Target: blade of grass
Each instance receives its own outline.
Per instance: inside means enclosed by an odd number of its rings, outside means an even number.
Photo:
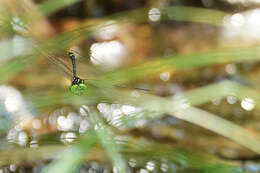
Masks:
[[[260,95],[259,91],[256,90],[242,85],[232,81],[228,80],[224,80],[224,81],[219,82],[195,89],[189,91],[185,93],[183,93],[182,97],[188,100],[187,101],[187,102],[194,106],[201,105],[212,101],[216,99],[220,99],[224,98],[228,96],[233,96],[237,98],[237,99],[241,101],[245,98],[249,98],[253,100],[254,101],[254,105],[256,109],[260,109]]]
[[[94,124],[94,127],[96,131],[97,135],[103,146],[108,154],[108,155],[112,162],[114,168],[114,172],[123,173],[128,173],[129,171],[127,164],[122,156],[119,151],[118,146],[115,142],[112,132],[109,128],[109,127],[104,124],[101,118],[101,116],[94,107],[90,108],[90,117]]]
[[[148,17],[149,9],[145,8],[138,9],[131,11],[123,12],[99,19],[96,19],[93,24],[88,24],[84,23],[75,29],[65,32],[55,37],[48,41],[50,45],[56,47],[55,49],[62,50],[67,49],[71,45],[77,44],[78,42],[91,36],[95,33],[99,32],[103,28],[109,26],[116,25],[120,23],[127,23],[132,22],[139,23],[148,22]],[[170,8],[160,9],[162,14],[161,16],[161,20],[173,20],[184,21],[197,22],[207,24],[217,25],[221,25],[222,21],[228,14],[220,11],[205,9],[201,8],[185,7],[176,7]]]
[[[154,60],[149,61],[127,68],[122,69],[118,69],[100,76],[96,79],[99,81],[108,81],[107,78],[113,84],[120,84],[125,83],[136,80],[147,78],[147,76],[153,76],[161,73],[166,71],[171,72],[203,67],[211,65],[229,63],[237,63],[255,61],[260,61],[260,46],[252,46],[250,47],[246,47],[224,48],[218,49],[205,52],[201,52],[195,53],[188,55],[174,55],[162,57],[159,57]]]
[[[122,19],[126,19],[125,21],[129,22],[130,17],[131,18],[139,22],[147,21],[147,17],[148,9],[138,9],[133,11],[116,14],[107,18],[110,19],[114,19],[116,21],[108,24],[106,18],[98,21],[93,24],[88,24],[90,25],[83,24],[77,28],[73,30],[63,33],[55,37],[50,40],[44,42],[43,44],[39,45],[40,49],[44,51],[53,53],[61,50],[63,51],[71,45],[76,43],[81,40],[91,36],[96,32],[100,31],[101,28],[117,24],[120,20],[122,23]],[[162,9],[162,18],[166,20],[184,20],[182,21],[191,20],[192,22],[192,16],[197,16],[195,21],[197,21],[198,16],[202,15],[202,19],[204,15],[209,16],[218,16],[218,18],[222,18],[225,14],[221,12],[219,12],[212,10],[207,10],[198,8],[184,7],[173,7],[175,8]],[[204,19],[200,21],[206,23],[214,20],[207,17],[208,21]],[[34,34],[24,34],[30,37]],[[180,14],[176,16],[171,13],[177,13]],[[52,3],[55,1],[49,1],[45,3]],[[140,20],[138,16],[143,16]],[[190,9],[192,11],[186,14]],[[60,6],[60,4],[56,6]],[[42,17],[41,15],[38,16]]]
[[[259,146],[260,142],[260,136],[252,131],[243,128],[229,121],[223,119],[215,115],[197,108],[193,107],[188,107],[188,108],[176,111],[170,110],[166,111],[176,117],[182,119],[210,130],[226,137],[232,140],[241,145],[246,147],[251,150],[259,154],[260,154],[260,150]]]
[[[148,161],[158,161],[163,160],[167,163],[175,163],[184,167],[189,168],[195,168],[200,170],[204,170],[215,166],[219,168],[228,168],[221,171],[224,172],[229,172],[231,169],[235,171],[237,165],[228,163],[228,162],[220,160],[211,154],[207,154],[200,152],[196,151],[196,149],[191,150],[189,144],[188,146],[172,144],[159,143],[150,141],[139,138],[127,137],[128,140],[123,143],[118,144],[118,148],[124,155],[128,160],[135,159],[137,164],[136,167],[142,167],[147,164]],[[84,146],[81,142],[85,144],[84,140],[93,139],[91,138],[87,138],[86,134],[86,138],[79,141],[79,143],[73,146],[65,146],[61,145],[49,146],[39,146],[37,149],[33,148],[15,148],[8,150],[0,150],[1,159],[0,165],[15,164],[25,163],[30,162],[37,160],[49,160],[55,158],[61,153],[65,157],[53,162],[54,163],[58,161],[59,164],[64,158],[64,162],[63,166],[67,168],[68,167],[66,158],[72,157],[75,147]],[[107,163],[106,157],[104,157],[104,151],[99,146],[95,147],[90,150],[93,152],[87,152],[84,156],[84,161],[98,161],[101,163]],[[72,159],[72,161],[79,160],[74,163],[78,165],[80,159]],[[63,172],[63,167],[57,172]],[[82,148],[84,153],[87,149]],[[74,168],[75,164],[70,166]],[[78,154],[81,158],[82,154]],[[80,150],[76,150],[77,153]],[[70,167],[68,170],[72,170]]]
[[[27,67],[28,67],[29,63],[28,63],[31,58],[25,57],[18,57],[15,59],[11,60],[6,63],[0,65],[0,77],[1,75],[0,81],[0,85],[2,82],[2,84],[6,82],[16,75],[17,75],[18,71],[19,72]]]
[[[98,141],[93,131],[89,131],[78,144],[74,146],[66,148],[64,152],[62,154],[58,155],[58,159],[57,157],[56,160],[46,167],[40,172],[44,173],[51,173],[55,172],[66,173],[70,173],[76,171],[84,160],[85,156],[85,155],[87,152],[91,152],[91,150],[93,147]]]
[[[160,12],[155,14],[150,14],[151,15],[157,15],[159,16],[161,21],[173,20],[180,21],[192,22],[196,22],[204,24],[208,24],[218,26],[222,26],[224,18],[230,14],[221,11],[209,9],[193,7],[179,6],[178,7],[162,8],[157,8]],[[122,22],[124,21],[129,22],[130,19],[132,23],[133,22],[140,23],[147,22],[149,18],[150,8],[139,8],[141,9],[136,9],[131,11],[121,12],[117,14],[114,14],[105,18],[106,19],[116,20]]]
[[[223,25],[223,20],[228,14],[224,12],[220,11],[202,8],[186,7],[171,7],[173,8],[169,8],[163,9],[161,10],[162,14],[162,20],[174,20],[179,21],[196,22],[206,24],[214,25],[219,26]]]
[[[260,144],[260,136],[229,121],[223,119],[215,115],[202,110],[191,106],[187,99],[182,97],[174,99],[170,98],[163,98],[146,94],[139,93],[138,96],[133,96],[133,94],[128,92],[114,93],[110,91],[109,95],[115,100],[122,104],[127,103],[125,104],[130,104],[142,107],[147,110],[153,112],[158,112],[165,113],[169,114],[178,118],[192,123],[210,130],[218,134],[225,136],[239,144],[246,147],[259,154],[260,152],[260,148],[258,147]],[[158,116],[153,118],[159,118]],[[158,115],[157,113],[153,115]]]
[[[256,90],[242,85],[232,81],[228,80],[223,80],[223,81],[212,84],[202,87],[185,92],[178,96],[180,98],[168,97],[168,99],[172,99],[183,103],[184,102],[192,106],[197,106],[208,103],[213,101],[213,100],[226,98],[228,96],[233,96],[239,100],[240,101],[241,101],[245,98],[249,98],[253,100],[254,108],[256,109],[260,109],[260,95],[259,91]],[[122,121],[127,127],[127,129],[134,128],[136,123],[139,119],[136,119],[136,116],[132,117],[123,117]],[[148,111],[141,114],[143,115],[138,117],[143,117],[144,119],[148,121],[156,117],[160,117],[161,113],[149,112]]]
[[[129,159],[133,159],[133,158],[137,160],[137,165],[141,167],[151,161],[155,161],[156,166],[156,161],[160,160],[157,158],[165,158],[161,160],[166,160],[166,163],[172,162],[185,168],[194,168],[205,171],[208,169],[215,168],[219,170],[219,172],[227,172],[225,173],[231,172],[235,173],[241,172],[237,168],[235,164],[230,164],[224,161],[220,160],[213,155],[209,155],[201,152],[196,152],[189,150],[189,146],[184,146],[181,143],[180,146],[174,146],[171,144],[166,144],[144,140],[136,140],[130,139],[132,140],[127,141],[127,146],[124,153]],[[197,150],[194,147],[193,150]]]
[[[64,146],[59,146],[51,145],[53,146],[48,146],[40,147],[39,149],[27,148],[14,148],[3,150],[0,151],[1,155],[0,160],[1,160],[0,164],[1,166],[9,164],[19,164],[23,161],[30,162],[32,162],[36,160],[51,159],[58,155],[59,155],[59,153],[63,152],[66,147]]]

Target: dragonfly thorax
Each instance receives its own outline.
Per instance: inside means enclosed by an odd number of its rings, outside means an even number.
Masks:
[[[84,80],[76,76],[74,76],[72,81],[72,85],[79,84],[84,84],[85,83]]]

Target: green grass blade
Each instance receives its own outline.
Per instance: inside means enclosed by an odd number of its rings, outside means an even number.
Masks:
[[[174,98],[163,98],[146,94],[139,93],[137,97],[133,96],[131,92],[121,92],[120,94],[116,93],[110,93],[113,99],[123,104],[123,103],[130,104],[142,107],[146,109],[147,111],[165,113],[169,114],[178,118],[208,129],[216,133],[224,136],[248,148],[257,153],[260,153],[260,148],[258,147],[260,144],[260,136],[231,122],[221,118],[215,115],[197,108],[191,106],[187,99],[182,97]],[[159,116],[153,118],[159,118]]]
[[[136,80],[147,78],[147,76],[154,76],[166,71],[171,72],[197,68],[218,64],[231,63],[236,63],[256,61],[260,60],[260,46],[252,46],[250,47],[246,47],[224,48],[209,51],[205,52],[194,53],[189,55],[174,55],[162,57],[159,57],[154,60],[149,61],[127,68],[115,70],[111,72],[105,74],[97,78],[97,80],[102,81],[106,81],[108,78],[112,84],[118,84],[127,83]]]
[[[3,83],[1,84],[5,83],[13,77],[17,75],[17,73],[18,73],[27,67],[28,67],[28,63],[30,58],[26,57],[18,57],[15,59],[11,60],[6,63],[1,64],[0,67],[0,76],[1,76],[0,80],[0,84]]]
[[[94,24],[83,24],[79,26],[75,29],[65,32],[55,37],[48,41],[52,48],[54,45],[54,50],[63,50],[67,48],[71,45],[76,44],[82,40],[87,38],[91,36],[102,28],[120,23],[128,22],[142,23],[148,21],[148,14],[150,9],[146,8],[141,9],[137,9],[132,11],[123,12],[106,17],[96,21]],[[185,7],[175,7],[171,8],[160,9],[162,14],[161,19],[166,21],[169,20],[187,21],[194,22],[198,22],[206,24],[221,25],[221,22],[226,15],[229,15],[226,13],[214,10],[210,10],[201,8]],[[115,22],[106,23],[112,20]]]
[[[232,171],[237,172],[237,165],[231,164],[226,161],[222,161],[212,154],[208,154],[197,151],[194,149],[190,149],[189,150],[190,146],[171,144],[159,143],[146,140],[138,138],[127,137],[128,140],[123,144],[118,144],[118,148],[123,155],[129,160],[134,158],[136,161],[136,167],[143,167],[149,161],[154,161],[156,167],[161,165],[159,163],[157,165],[156,161],[166,161],[166,163],[174,163],[181,166],[181,167],[197,169],[203,171],[214,168],[224,173],[229,173]],[[38,159],[41,160],[47,160],[57,158],[57,156],[65,156],[63,157],[58,157],[61,159],[53,162],[48,166],[54,166],[54,163],[59,163],[55,166],[57,166],[64,161],[63,167],[58,170],[60,172],[68,172],[67,170],[71,171],[73,167],[73,169],[83,160],[89,162],[93,161],[98,160],[102,163],[107,163],[107,159],[104,155],[104,151],[98,146],[91,149],[94,153],[90,152],[84,153],[88,149],[82,148],[83,154],[77,152],[81,150],[75,150],[76,147],[81,147],[87,146],[84,140],[92,140],[91,135],[87,138],[88,135],[86,135],[83,140],[79,140],[85,144],[80,145],[80,143],[73,146],[65,146],[61,145],[49,146],[39,146],[37,149],[33,148],[15,148],[8,150],[0,150],[1,159],[0,165],[13,164],[19,164],[25,162],[31,162]],[[70,158],[76,152],[79,157],[74,158]],[[74,164],[68,163],[67,166],[67,161],[71,159]],[[51,169],[56,172],[56,169]],[[84,154],[84,158],[82,157]]]
[[[96,131],[98,137],[106,151],[108,155],[112,162],[114,168],[114,172],[121,173],[128,173],[129,171],[126,163],[122,155],[120,154],[118,145],[115,142],[113,134],[112,136],[112,132],[109,128],[109,127],[104,124],[101,118],[101,115],[93,108],[91,108],[90,111],[90,117],[92,120],[94,124],[94,127]]]
[[[93,131],[91,131],[87,133],[83,138],[77,145],[66,148],[59,156],[58,154],[58,158],[49,165],[43,169],[42,173],[51,173],[55,172],[66,173],[71,173],[78,169],[81,163],[84,161],[85,155],[87,152],[91,152],[91,150],[93,147],[98,141]]]
[[[184,7],[174,7],[170,8],[162,9],[162,20],[174,20],[178,21],[195,22],[206,24],[214,25],[219,26],[223,25],[223,21],[224,17],[228,15],[227,13],[215,10],[206,9],[204,8]]]

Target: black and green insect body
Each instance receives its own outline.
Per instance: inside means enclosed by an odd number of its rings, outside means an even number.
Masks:
[[[86,93],[87,91],[87,87],[84,80],[78,77],[76,72],[76,68],[75,57],[74,53],[70,52],[68,52],[68,54],[72,62],[73,74],[73,78],[72,83],[70,89],[71,93],[76,95],[80,95],[79,96]]]
[[[70,92],[75,95],[81,96],[82,95],[87,93],[87,83],[84,81],[86,80],[81,78],[77,75],[76,64],[76,60],[75,55],[73,52],[69,51],[68,54],[71,60],[72,64],[72,69],[65,64],[63,60],[58,57],[54,57],[45,53],[41,52],[43,51],[38,51],[42,54],[48,58],[48,60],[56,66],[62,71],[63,71],[65,75],[69,77],[71,80]],[[128,87],[120,86],[116,85],[116,87],[122,88],[126,88]],[[146,89],[134,88],[135,89],[147,91]]]
[[[70,89],[71,93],[76,94],[74,95],[79,95],[79,96],[86,93],[87,91],[87,87],[83,79],[78,78],[80,77],[75,77],[72,82]]]
[[[42,54],[47,57],[49,61],[55,65],[59,69],[64,72],[64,74],[70,78],[71,80],[71,85],[70,89],[71,93],[79,96],[85,94],[87,91],[87,86],[84,79],[82,79],[77,75],[75,55],[73,52],[69,51],[68,54],[71,60],[72,64],[72,69],[68,66],[66,65],[62,59],[58,57],[54,57],[41,51],[38,49],[41,54]]]

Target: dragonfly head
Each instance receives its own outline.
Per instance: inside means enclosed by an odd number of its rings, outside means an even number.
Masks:
[[[71,93],[79,96],[86,93],[87,92],[87,88],[86,84],[85,84],[83,79],[81,79],[78,77],[74,77],[70,88]]]

